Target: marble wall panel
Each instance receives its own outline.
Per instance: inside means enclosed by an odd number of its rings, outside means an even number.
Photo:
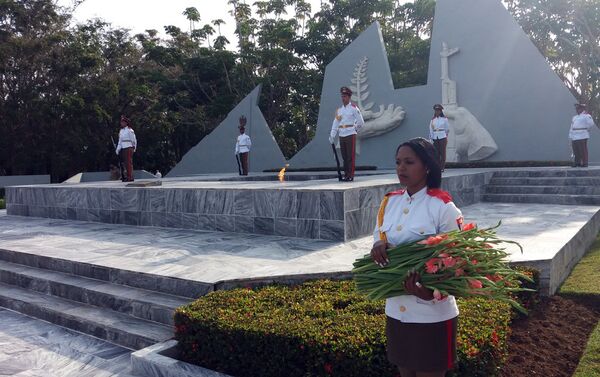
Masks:
[[[122,212],[123,211],[115,210],[111,210],[110,215],[111,219],[110,223],[115,224],[120,224],[124,223],[124,216]]]
[[[293,218],[274,218],[274,234],[280,236],[297,237],[297,219]]]
[[[67,191],[67,201],[66,206],[70,208],[87,208],[87,189],[71,189]]]
[[[242,216],[233,216],[234,218],[234,231],[237,233],[254,233],[254,221],[252,217]]]
[[[182,202],[181,209],[182,207],[182,212],[187,213],[197,213],[198,199],[198,195],[197,190],[183,189],[181,195]]]
[[[182,213],[173,213],[167,212],[166,215],[166,227],[179,228],[182,226]]]
[[[76,216],[76,220],[79,221],[88,221],[88,210],[83,208],[75,208]]]
[[[55,206],[56,198],[56,190],[52,188],[43,188],[42,190],[41,188],[42,194],[42,201],[41,205],[49,207],[53,207]]]
[[[137,211],[122,211],[123,217],[123,223],[129,225],[139,225],[140,223],[141,213]]]
[[[123,199],[123,189],[110,189],[110,209],[114,211],[121,211]]]
[[[152,226],[152,219],[151,212],[145,212],[145,211],[140,213],[140,225],[143,226]]]
[[[183,213],[182,216],[181,227],[185,229],[198,229],[198,221],[199,215],[196,213]],[[195,209],[195,205],[194,203],[194,207]],[[185,199],[185,194],[184,197]]]
[[[320,191],[298,191],[297,194],[298,215],[298,219],[320,219]]]
[[[87,202],[87,208],[92,209],[110,209],[110,193],[108,190],[95,188],[91,188],[86,190]]]
[[[295,191],[285,190],[273,191],[274,211],[274,217],[279,218],[286,218],[290,219],[297,218],[298,212],[298,207],[297,194]]]
[[[121,211],[139,211],[140,209],[138,202],[138,192],[142,189],[134,188],[127,188],[122,191],[122,204]]]
[[[215,219],[216,215],[208,214],[199,214],[198,217],[198,229],[203,230],[212,231],[216,230],[216,223],[215,225],[216,220]]]
[[[14,189],[9,187],[5,188],[5,201],[8,205],[8,203],[18,204],[20,204],[15,202],[14,193]]]
[[[271,190],[260,190],[253,192],[254,212],[255,216],[273,218],[275,214],[275,191]]]
[[[332,240],[339,241],[345,241],[344,221],[328,220],[320,220],[320,239]],[[358,210],[354,211],[358,213]]]
[[[56,206],[61,207],[66,207],[68,203],[69,191],[68,189],[64,188],[58,188],[57,187],[55,196],[56,202]]]
[[[371,235],[373,232],[376,225],[377,216],[378,210],[377,208],[364,208],[360,210],[361,222],[360,227],[360,234],[365,235]]]
[[[215,215],[215,229],[218,231],[230,232],[234,232],[235,230],[235,217],[231,215]]]
[[[253,233],[267,235],[273,235],[274,233],[274,219],[271,217],[254,217],[254,229]]]
[[[252,191],[248,190],[236,190],[234,193],[234,211],[235,215],[247,216],[252,217],[254,216],[254,203]]]
[[[68,207],[66,208],[67,220],[77,220],[77,213],[75,208],[70,208]]]
[[[303,219],[297,219],[297,237],[303,238],[307,238],[318,239],[319,237],[319,220]]]
[[[327,220],[344,220],[344,191],[320,191],[320,219]]]
[[[13,204],[8,204],[7,207],[7,214],[17,216],[30,216],[29,211],[29,206],[25,205]]]
[[[100,209],[94,208],[90,209],[87,209],[87,221],[97,222],[101,222],[100,211]]]
[[[356,210],[352,211],[349,211],[345,213],[344,225],[345,231],[346,240],[350,240],[355,239],[363,235],[361,232],[362,229],[361,224],[362,221],[361,210]]]
[[[166,227],[167,225],[167,214],[164,212],[151,212],[151,222],[152,226],[157,227]]]
[[[64,207],[55,207],[54,216],[54,218],[64,220],[68,219],[67,218],[67,209]]]
[[[236,198],[236,194],[237,190],[211,190],[210,200],[212,201],[211,208],[212,212],[208,212],[214,214],[222,214],[231,215],[235,214]],[[253,199],[250,195],[250,202]],[[250,204],[252,207],[252,202]]]
[[[377,188],[364,188],[360,189],[359,196],[359,204],[360,208],[368,208],[378,206],[380,203],[382,198]]]
[[[142,189],[138,191],[138,201],[139,207],[141,211],[154,212],[166,212],[166,197],[165,190],[161,189]]]
[[[166,212],[171,213],[182,213],[182,196],[183,194],[181,190],[175,189],[165,189],[166,205]]]
[[[352,189],[348,190],[344,190],[344,206],[343,210],[346,211],[350,211],[355,210],[360,208],[360,189]]]

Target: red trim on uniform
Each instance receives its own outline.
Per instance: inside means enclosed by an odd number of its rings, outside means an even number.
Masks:
[[[352,107],[357,108],[357,105],[352,103],[351,102]]]
[[[445,203],[448,204],[446,203],[452,202],[452,198],[450,194],[446,191],[439,189],[435,188],[437,189],[427,189],[427,194],[433,197],[435,197],[441,200]]]
[[[403,195],[405,192],[404,188],[399,190],[387,193],[384,195],[386,196]]]
[[[355,158],[356,160],[355,154],[356,134],[352,135],[352,151],[351,158],[352,156],[350,173],[351,178],[354,178],[355,172]]]
[[[450,370],[454,368],[453,347],[453,326],[452,319],[446,321],[447,341],[448,342],[447,347],[447,370]]]

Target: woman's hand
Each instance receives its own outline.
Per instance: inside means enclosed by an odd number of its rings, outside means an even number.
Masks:
[[[389,262],[387,254],[387,249],[391,246],[384,241],[380,240],[375,243],[372,248],[370,254],[374,262],[381,267],[386,266]]]
[[[406,292],[419,298],[423,300],[427,300],[428,301],[434,298],[432,290],[425,287],[420,283],[420,276],[417,272],[411,271],[408,275],[404,283],[404,287]]]

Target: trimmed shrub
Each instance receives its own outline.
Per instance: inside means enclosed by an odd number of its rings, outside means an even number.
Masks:
[[[399,376],[396,368],[388,363],[385,351],[385,317],[383,301],[369,301],[356,292],[353,281],[340,281],[318,280],[294,287],[270,286],[258,289],[241,289],[214,292],[176,310],[175,317],[176,336],[182,360],[238,377],[253,376]],[[480,298],[459,300],[460,310],[458,336],[459,365],[455,374],[462,376],[494,376],[506,357],[506,343],[512,312],[509,304]]]

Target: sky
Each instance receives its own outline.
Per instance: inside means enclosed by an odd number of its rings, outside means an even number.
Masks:
[[[84,22],[89,19],[99,18],[111,23],[114,27],[130,29],[133,34],[142,33],[148,29],[156,29],[164,36],[164,25],[174,25],[185,31],[189,31],[189,23],[182,13],[187,7],[194,7],[200,12],[201,20],[197,25],[201,26],[215,19],[223,19],[226,24],[221,26],[221,32],[235,45],[234,35],[235,23],[229,12],[232,6],[228,4],[226,0],[172,0],[168,1],[162,0],[86,0],[76,8],[74,15],[75,22]],[[313,13],[320,9],[321,0],[308,0],[311,5]],[[60,6],[72,6],[74,0],[56,0]]]

